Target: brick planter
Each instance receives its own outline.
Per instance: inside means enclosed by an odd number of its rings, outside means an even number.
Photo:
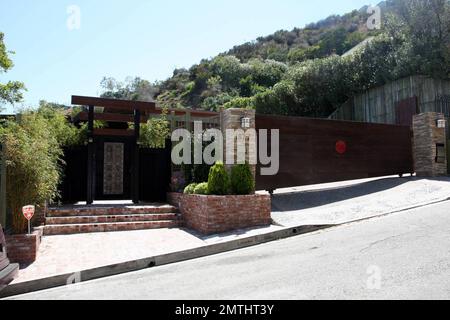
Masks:
[[[216,196],[184,195],[180,195],[179,199],[180,207],[184,222],[187,227],[206,235],[226,232],[245,228],[271,225],[271,198],[269,194],[260,194],[241,196]]]
[[[27,264],[33,263],[36,260],[43,232],[42,229],[35,229],[31,235],[24,234],[16,235],[6,235],[6,241],[8,256],[9,259],[12,263]]]
[[[167,193],[167,203],[171,205],[179,208],[181,203],[181,200],[184,195],[183,193],[169,192],[171,193]]]

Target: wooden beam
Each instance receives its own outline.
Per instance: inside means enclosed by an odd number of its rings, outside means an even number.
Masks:
[[[133,123],[135,118],[131,115],[115,113],[94,113],[94,119],[100,121],[114,122],[129,123]],[[88,119],[88,113],[86,112],[81,112],[75,117],[74,121],[87,121]],[[149,119],[146,117],[141,117],[141,123],[146,123]]]
[[[93,139],[94,131],[94,106],[90,105],[89,107],[88,120],[88,148],[87,171],[87,195],[86,199],[87,205],[93,204],[95,197],[95,144]]]
[[[135,135],[135,131],[134,130],[120,129],[116,129],[103,128],[99,129],[94,129],[94,136],[126,136],[130,137]]]
[[[133,203],[138,204],[139,202],[139,170],[140,172],[139,165],[139,146],[138,144],[140,136],[140,132],[141,114],[140,110],[135,110],[134,119],[134,127],[135,125],[134,134],[135,138],[134,151],[133,161],[132,176],[132,197]]]
[[[126,100],[122,100],[102,98],[81,96],[72,96],[71,103],[74,105],[88,106],[91,105],[99,107],[104,107],[108,109],[117,110],[121,110],[134,111],[136,108],[144,112],[147,111],[152,110],[156,108],[156,104],[153,102],[136,101]]]
[[[203,118],[219,116],[219,113],[215,112],[206,111],[191,109],[168,109],[169,114],[171,114],[177,116],[185,116],[188,112],[193,117],[198,117]],[[156,110],[151,110],[147,113],[154,114],[162,114],[163,109],[159,108],[154,109]]]
[[[118,122],[122,122],[133,123],[134,119],[133,115],[129,114],[109,113],[94,113],[94,119],[101,121]],[[184,116],[188,113],[190,113],[192,117],[203,118],[215,117],[219,115],[219,113],[204,111],[191,111],[191,109],[182,110],[180,109],[170,109],[168,117],[180,116]],[[88,112],[81,112],[73,119],[76,121],[88,121]],[[158,108],[157,109],[146,111],[146,114],[153,115],[162,115],[163,110]],[[148,121],[149,117],[141,114],[141,123],[145,123]]]

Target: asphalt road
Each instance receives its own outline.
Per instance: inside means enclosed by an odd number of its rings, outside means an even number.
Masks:
[[[74,285],[15,297],[22,299],[228,299],[431,299],[450,299],[450,202],[439,204],[331,229],[223,254]]]

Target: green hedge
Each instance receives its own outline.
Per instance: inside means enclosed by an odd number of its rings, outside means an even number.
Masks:
[[[194,190],[194,194],[199,195],[207,195],[208,193],[208,183],[201,183],[197,185]]]
[[[215,195],[228,195],[230,192],[230,180],[227,172],[223,163],[224,162],[217,162],[210,170],[209,174],[208,185],[208,194]]]
[[[189,184],[184,190],[184,193],[187,194],[194,194],[195,188],[197,187],[197,183],[193,183]]]
[[[252,194],[255,189],[255,183],[254,179],[253,174],[249,165],[250,164],[238,164],[233,167],[231,171],[231,185],[232,193],[236,195],[245,195]]]

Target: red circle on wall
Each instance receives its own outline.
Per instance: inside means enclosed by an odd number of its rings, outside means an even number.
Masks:
[[[340,154],[345,154],[347,150],[347,145],[345,141],[340,140],[336,142],[336,152]]]

